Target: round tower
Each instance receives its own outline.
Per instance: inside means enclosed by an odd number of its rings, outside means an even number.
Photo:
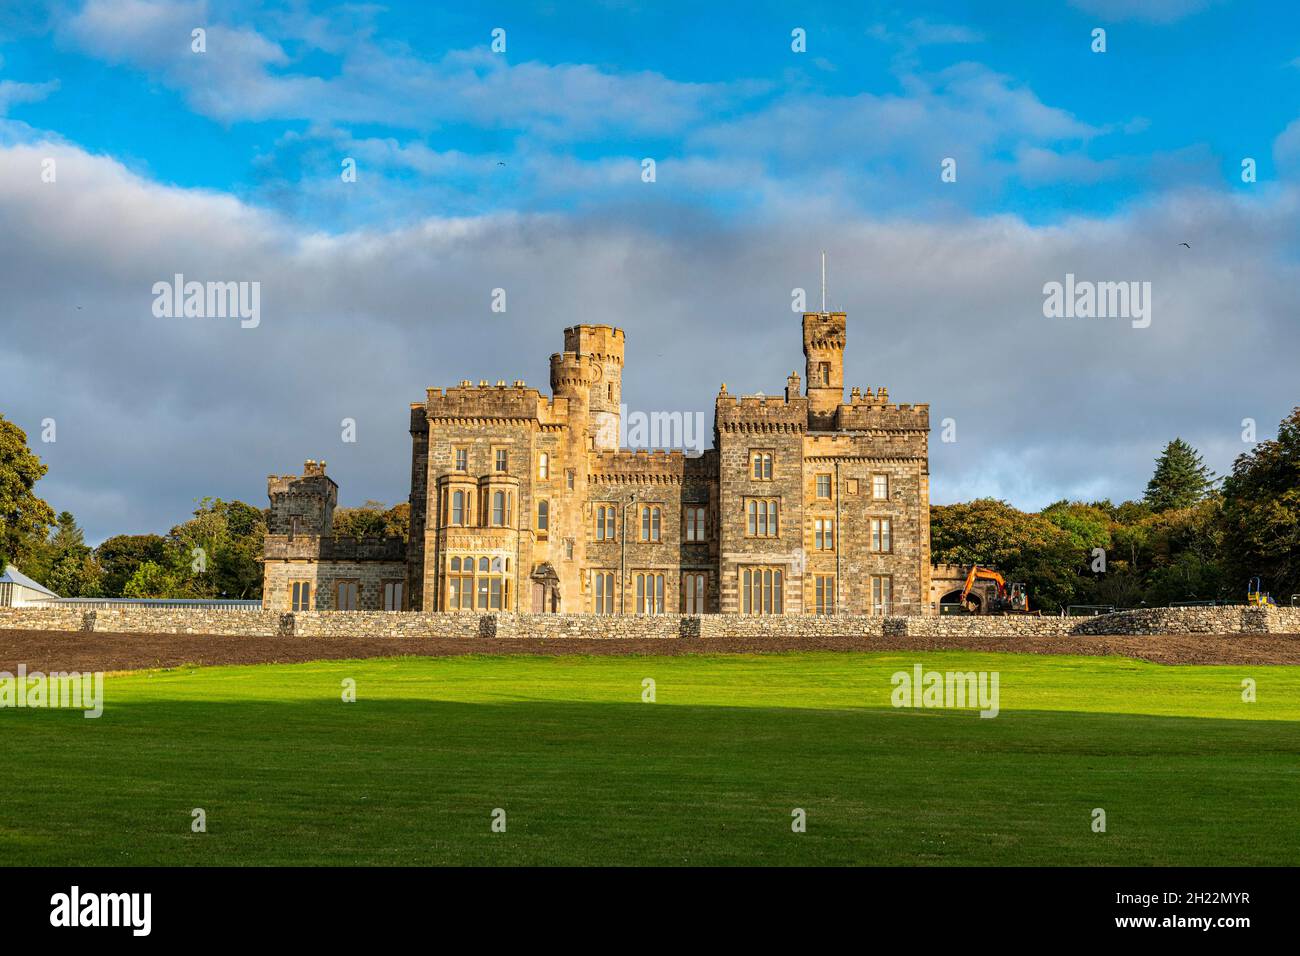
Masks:
[[[606,325],[577,325],[564,330],[565,353],[582,356],[590,362],[596,377],[589,387],[588,408],[590,417],[589,432],[597,451],[618,451],[620,442],[622,372],[624,360],[625,337],[623,330]],[[554,356],[551,367],[555,368]]]

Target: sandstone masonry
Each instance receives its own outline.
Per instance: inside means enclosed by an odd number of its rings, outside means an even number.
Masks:
[[[603,617],[742,614],[768,619],[810,615],[925,615],[934,605],[930,576],[928,406],[892,404],[886,388],[844,391],[845,312],[803,314],[804,377],[791,372],[782,395],[732,395],[723,383],[715,401],[714,447],[697,456],[619,449],[625,333],[608,325],[579,325],[564,330],[564,350],[550,357],[550,396],[517,382],[428,389],[425,400],[410,408],[412,451],[410,540],[341,541],[330,534],[338,489],[321,464],[309,460],[302,475],[270,477],[271,520],[266,540],[264,608],[280,612],[417,610],[476,616],[511,612],[591,614]]]

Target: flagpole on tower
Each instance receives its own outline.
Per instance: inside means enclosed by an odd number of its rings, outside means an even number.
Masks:
[[[826,315],[826,254],[824,249],[821,253],[821,312]]]

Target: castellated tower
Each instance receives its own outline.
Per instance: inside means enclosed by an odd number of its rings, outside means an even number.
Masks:
[[[590,415],[589,432],[594,441],[593,447],[597,451],[619,451],[621,392],[625,342],[624,332],[620,329],[605,325],[578,325],[564,330],[564,352],[588,357],[596,376],[590,387],[588,406]],[[561,394],[552,384],[556,394]]]
[[[333,515],[337,501],[338,486],[326,473],[326,463],[307,460],[302,476],[269,476],[268,481],[268,495],[270,502],[268,534],[294,536],[298,535],[327,536],[332,534]]]
[[[810,405],[810,426],[818,430],[833,429],[837,409],[843,402],[843,355],[846,343],[846,312],[821,312],[803,314],[803,349],[806,360],[807,395]]]

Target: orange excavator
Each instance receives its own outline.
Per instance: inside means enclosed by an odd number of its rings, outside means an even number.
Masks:
[[[1031,611],[1028,602],[1026,585],[1022,583],[1007,583],[1001,574],[990,569],[973,566],[966,579],[960,597],[960,604],[965,605],[975,582],[980,579],[992,581],[996,586],[996,591],[989,604],[989,614],[999,614],[1038,615],[1041,611]]]

